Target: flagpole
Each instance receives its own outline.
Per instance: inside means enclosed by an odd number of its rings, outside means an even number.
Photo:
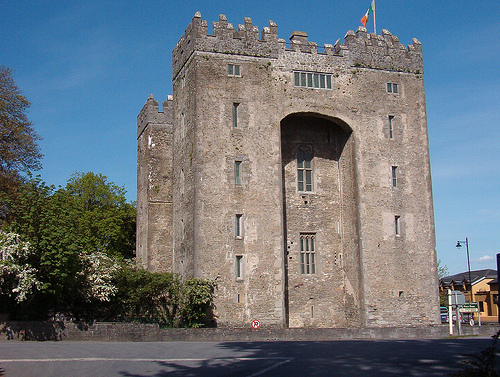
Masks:
[[[376,27],[376,13],[375,4],[375,0],[373,0],[373,12],[374,28],[374,33],[377,34]]]

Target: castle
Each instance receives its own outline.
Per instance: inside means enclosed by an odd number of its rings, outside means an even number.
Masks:
[[[149,270],[174,272],[185,278],[194,277],[216,279],[215,317],[218,326],[248,327],[254,318],[264,327],[367,327],[439,324],[439,308],[432,193],[423,74],[422,47],[418,39],[406,48],[386,29],[379,35],[367,33],[365,28],[347,32],[343,43],[319,45],[309,41],[306,32],[294,32],[288,42],[278,37],[277,26],[272,20],[260,33],[249,17],[236,29],[221,14],[210,35],[206,21],[197,13],[173,50],[173,95],[163,102],[162,110],[151,95],[138,116],[137,262]]]

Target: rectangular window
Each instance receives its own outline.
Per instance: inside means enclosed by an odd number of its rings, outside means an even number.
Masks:
[[[397,166],[393,166],[391,167],[392,185],[393,187],[397,187]]]
[[[231,76],[240,76],[240,66],[238,65],[228,64],[228,75]]]
[[[312,165],[312,160],[313,156],[312,151],[308,148],[299,148],[297,152],[297,175],[298,191],[313,191],[312,178],[313,174]]]
[[[233,103],[233,127],[236,128],[238,127],[238,109],[239,103]]]
[[[305,274],[308,275],[316,273],[316,268],[315,253],[316,249],[315,240],[315,233],[300,233],[300,266],[301,274]]]
[[[235,185],[241,185],[241,163],[243,162],[239,161],[235,161],[234,169],[235,177]]]
[[[242,214],[236,214],[235,219],[235,237],[237,238],[241,238],[242,236]]]
[[[238,279],[242,279],[243,277],[243,256],[241,255],[237,255],[236,258],[235,262],[235,266],[236,278]]]
[[[332,89],[332,84],[331,75],[326,75],[326,88],[328,89]]]
[[[394,116],[388,116],[389,126],[389,138],[392,139],[394,138],[394,134],[393,123]]]
[[[398,84],[396,83],[387,83],[387,92],[389,93],[398,94]]]
[[[301,86],[305,87],[306,85],[306,80],[307,74],[303,72],[301,74],[301,82],[300,80]]]
[[[332,74],[324,74],[309,72],[294,72],[294,85],[298,87],[304,87],[318,89],[332,89]]]
[[[400,236],[401,232],[401,227],[400,220],[401,216],[396,215],[395,218],[395,232],[396,236]]]

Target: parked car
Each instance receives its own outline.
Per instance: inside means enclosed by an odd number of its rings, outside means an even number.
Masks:
[[[440,311],[441,321],[443,323],[448,323],[448,309],[445,307],[440,307]]]
[[[448,323],[448,308],[444,307],[440,307],[440,311],[441,321],[443,323]],[[460,315],[460,319],[461,323],[468,323],[470,319],[468,314],[466,313],[465,317],[461,312]],[[452,319],[455,324],[456,321],[456,313],[454,309],[452,312]]]

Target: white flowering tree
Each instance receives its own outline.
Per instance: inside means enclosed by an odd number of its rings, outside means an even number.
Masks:
[[[10,297],[14,297],[16,302],[20,303],[24,301],[36,290],[40,289],[41,283],[36,276],[36,269],[30,264],[30,260],[34,256],[33,249],[29,243],[21,241],[19,235],[15,233],[6,233],[0,230],[0,294]]]
[[[114,258],[112,258],[101,252],[82,254],[82,261],[84,266],[84,270],[81,273],[84,277],[87,284],[87,288],[84,293],[87,300],[96,300],[108,303],[117,292],[117,288],[114,283],[114,279],[120,268],[120,266]]]

